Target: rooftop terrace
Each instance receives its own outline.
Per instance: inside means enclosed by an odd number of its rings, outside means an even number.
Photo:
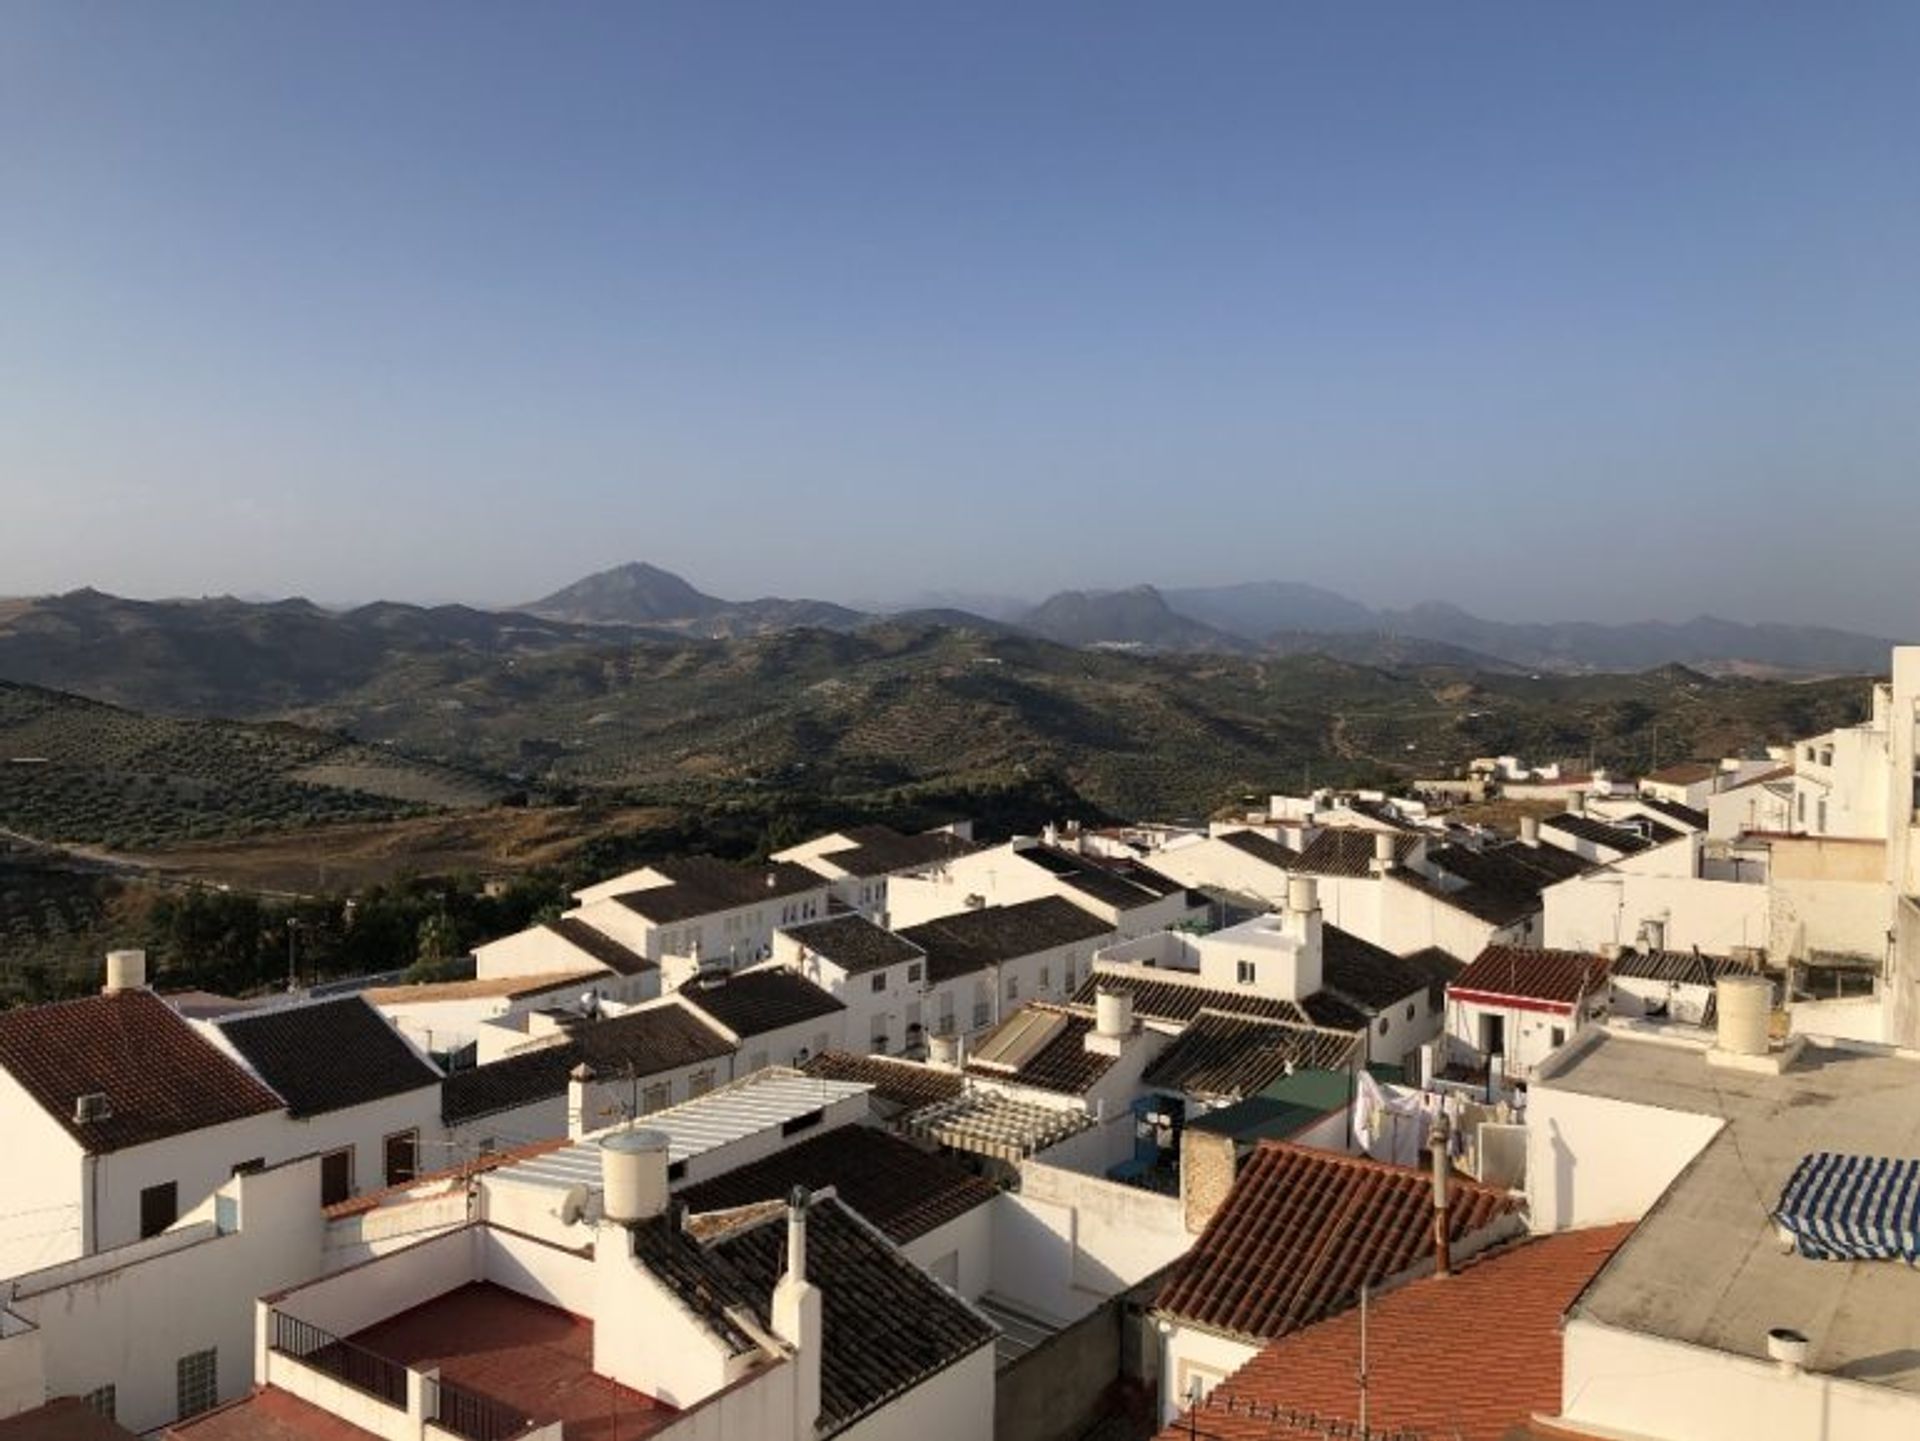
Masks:
[[[1898,1262],[1814,1260],[1785,1251],[1771,1214],[1792,1171],[1809,1152],[1832,1151],[1887,1157],[1920,1157],[1920,1062],[1896,1055],[1809,1046],[1789,1069],[1777,1076],[1712,1067],[1699,1049],[1595,1031],[1533,1079],[1536,1092],[1544,1088],[1723,1118],[1727,1124],[1675,1181],[1583,1297],[1574,1313],[1605,1325],[1758,1359],[1765,1358],[1768,1328],[1789,1325],[1812,1338],[1807,1369],[1920,1394],[1920,1273]]]

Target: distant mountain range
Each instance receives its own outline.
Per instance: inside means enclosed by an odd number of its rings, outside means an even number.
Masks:
[[[825,601],[768,597],[733,603],[704,593],[679,576],[646,563],[635,562],[595,573],[520,609],[535,617],[578,624],[659,626],[717,638],[807,627],[835,630],[852,629],[873,618],[867,614]]]
[[[299,599],[259,602],[228,598],[134,601],[87,589],[58,596],[0,601],[0,679],[52,687],[115,704],[170,714],[254,718],[314,714],[349,694],[370,705],[411,703],[480,669],[511,668],[517,657],[598,655],[613,647],[655,644],[674,646],[812,631],[848,636],[889,624],[1001,638],[1027,636],[1077,648],[1171,655],[1272,658],[1318,653],[1349,665],[1491,674],[1635,672],[1677,663],[1710,674],[1798,677],[1881,672],[1887,664],[1888,640],[1826,628],[1744,624],[1711,617],[1627,625],[1494,622],[1442,604],[1381,611],[1312,585],[1272,582],[1205,588],[1062,592],[1008,619],[991,619],[951,605],[880,616],[824,601],[770,597],[738,602],[715,597],[656,565],[631,564],[591,576],[515,611],[382,602],[336,611]],[[773,665],[777,647],[755,663]]]

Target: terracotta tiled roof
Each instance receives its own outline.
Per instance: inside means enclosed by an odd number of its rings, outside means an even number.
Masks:
[[[1224,844],[1254,859],[1259,860],[1283,870],[1292,870],[1300,858],[1300,853],[1280,842],[1252,830],[1225,832],[1217,838]]]
[[[282,1109],[281,1099],[151,992],[135,990],[0,1012],[0,1064],[89,1153],[106,1153]],[[102,1121],[76,1122],[75,1101],[88,1094],[105,1094],[109,1113]]]
[[[957,1097],[965,1087],[960,1073],[886,1057],[827,1051],[810,1057],[801,1068],[806,1074],[826,1079],[865,1082],[874,1085],[874,1097],[888,1105],[908,1110]]]
[[[916,944],[890,932],[858,913],[849,913],[785,928],[782,933],[850,975],[869,973],[878,969],[924,960],[925,954]]]
[[[1116,1056],[1087,1050],[1085,1040],[1093,1025],[1092,1017],[1058,1007],[1033,1005],[1011,1014],[993,1033],[981,1038],[980,1049],[984,1049],[995,1035],[1036,1011],[1056,1012],[1064,1021],[1057,1034],[1013,1071],[969,1061],[966,1067],[968,1074],[982,1080],[1036,1088],[1072,1095],[1083,1095],[1115,1064]]]
[[[768,969],[698,978],[677,992],[681,1000],[744,1039],[844,1011],[844,1004],[824,989],[793,970]]]
[[[1633,855],[1650,848],[1653,842],[1635,830],[1588,816],[1565,812],[1541,820],[1542,828],[1549,828],[1625,855]]]
[[[899,935],[927,952],[929,981],[933,984],[983,970],[993,965],[1070,944],[1113,937],[1114,926],[1062,897],[1053,896],[1006,906],[989,906],[957,913],[900,930]]]
[[[1350,1065],[1362,1038],[1352,1033],[1203,1012],[1147,1069],[1142,1079],[1147,1086],[1165,1088],[1212,1100],[1239,1099],[1254,1094],[1280,1076],[1294,1069],[1343,1069]]]
[[[1291,1000],[1250,995],[1230,990],[1171,980],[1146,980],[1135,975],[1097,971],[1076,991],[1071,1004],[1076,1007],[1093,1008],[1099,989],[1122,991],[1132,995],[1137,1018],[1175,1024],[1189,1022],[1204,1010],[1305,1024],[1311,1021],[1305,1009]]]
[[[1562,1363],[1561,1316],[1632,1229],[1618,1225],[1520,1241],[1482,1255],[1446,1279],[1419,1279],[1381,1295],[1368,1306],[1368,1424],[1374,1436],[1413,1435],[1451,1441],[1501,1441],[1536,1414],[1556,1414],[1561,1404]],[[1271,1441],[1274,1437],[1326,1436],[1328,1423],[1345,1423],[1358,1433],[1355,1375],[1359,1353],[1360,1314],[1356,1308],[1277,1340],[1213,1390],[1204,1404],[1160,1433],[1163,1441],[1197,1437],[1218,1441]],[[1479,1365],[1463,1365],[1459,1338],[1475,1334],[1497,1315],[1498,1339]]]
[[[1370,874],[1375,855],[1375,831],[1350,828],[1331,828],[1324,830],[1309,843],[1293,867],[1304,874],[1338,877],[1363,877]],[[1403,865],[1407,857],[1420,843],[1420,837],[1397,834],[1393,838],[1393,852],[1396,866]]]
[[[823,853],[819,859],[829,862],[852,877],[868,878],[933,867],[979,850],[979,845],[950,832],[938,831],[906,835],[883,825],[869,825],[842,832],[854,844],[849,848]]]
[[[597,977],[604,977],[604,971],[590,970],[558,975],[544,974],[369,988],[359,994],[370,1003],[379,1006],[432,1003],[478,999],[510,999],[587,986]]]
[[[613,898],[626,908],[656,924],[670,924],[700,916],[749,906],[823,888],[828,884],[820,875],[799,866],[783,862],[765,866],[738,866],[709,857],[676,857],[653,863],[651,869],[668,878],[669,884],[623,893]]]
[[[1460,971],[1460,963],[1433,948],[1402,957],[1336,927],[1323,927],[1322,985],[1372,1014],[1429,988],[1437,998],[1444,983]]]
[[[249,1014],[221,1023],[222,1034],[259,1076],[286,1100],[292,1116],[299,1118],[322,1114],[437,1085],[441,1075],[427,1063],[378,1011],[357,995],[343,999]]]
[[[697,1213],[786,1198],[796,1185],[815,1191],[830,1186],[843,1201],[885,1233],[895,1244],[903,1245],[993,1199],[997,1189],[949,1159],[869,1126],[840,1127],[678,1192],[678,1198]]]
[[[888,1401],[993,1342],[994,1326],[898,1252],[840,1201],[826,1200],[815,1203],[808,1217],[807,1274],[823,1291],[823,1335],[820,1436],[833,1436]],[[751,1287],[754,1308],[764,1325],[768,1323],[767,1301],[785,1266],[786,1224],[776,1217],[710,1248]]]
[[[1176,1320],[1254,1343],[1274,1340],[1352,1305],[1362,1284],[1378,1284],[1431,1258],[1433,1225],[1432,1182],[1428,1172],[1271,1141],[1257,1147],[1192,1250],[1178,1262],[1156,1301],[1156,1310]],[[1460,1179],[1454,1185],[1449,1216],[1451,1237],[1458,1242],[1515,1213],[1520,1200],[1505,1192]]]
[[[570,1070],[584,1062],[602,1075],[622,1075],[630,1065],[637,1076],[646,1076],[728,1056],[737,1048],[692,1010],[674,1003],[637,1009],[619,1017],[582,1025],[568,1040],[451,1074],[442,1083],[442,1118],[449,1126],[566,1094]]]
[[[545,924],[545,929],[566,941],[572,946],[616,973],[630,976],[658,969],[655,963],[577,916],[562,916]]]
[[[1606,986],[1610,963],[1599,955],[1576,951],[1535,949],[1507,946],[1489,946],[1448,984],[1448,995],[1454,998],[1492,997],[1539,1002],[1552,1007],[1569,1010],[1585,996]]]

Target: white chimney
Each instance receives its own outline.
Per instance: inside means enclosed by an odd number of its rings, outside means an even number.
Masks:
[[[1537,848],[1540,844],[1540,825],[1538,817],[1529,815],[1519,818],[1519,838],[1521,843],[1531,848]]]
[[[943,1069],[958,1070],[961,1063],[961,1041],[955,1033],[931,1034],[927,1041],[929,1065]]]
[[[1567,796],[1567,811],[1576,816],[1584,815],[1586,806],[1586,790],[1577,788],[1570,791]]]
[[[103,994],[114,995],[124,991],[146,989],[146,952],[142,949],[113,950],[106,954],[106,967]]]
[[[812,1441],[821,1409],[821,1380],[824,1330],[822,1292],[807,1279],[807,1220],[811,1199],[805,1187],[796,1187],[789,1196],[787,1266],[773,1293],[771,1312],[772,1330],[792,1348],[796,1390],[795,1419],[795,1441]]]
[[[1394,869],[1395,859],[1395,838],[1392,833],[1383,831],[1374,834],[1373,858],[1369,869],[1376,875],[1383,875]]]
[[[1096,991],[1094,1027],[1085,1034],[1082,1045],[1087,1052],[1117,1057],[1122,1054],[1127,1040],[1134,1031],[1133,997],[1130,991],[1103,987]]]
[[[604,1217],[620,1225],[655,1219],[667,1210],[670,1137],[660,1130],[631,1129],[613,1132],[600,1140]]]
[[[1450,1244],[1449,1215],[1451,1183],[1450,1123],[1444,1110],[1435,1110],[1429,1138],[1432,1164],[1434,1221],[1433,1230],[1436,1275],[1442,1277],[1450,1275]]]
[[[1300,944],[1295,958],[1294,981],[1290,999],[1300,1000],[1319,991],[1322,985],[1323,955],[1322,914],[1317,902],[1317,884],[1314,877],[1296,875],[1289,878],[1286,929]]]

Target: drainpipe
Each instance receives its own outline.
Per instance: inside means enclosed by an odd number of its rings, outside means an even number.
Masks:
[[[1434,1223],[1435,1275],[1443,1278],[1451,1275],[1450,1260],[1449,1212],[1451,1168],[1449,1148],[1450,1125],[1444,1110],[1437,1110],[1428,1139],[1432,1157]]]

